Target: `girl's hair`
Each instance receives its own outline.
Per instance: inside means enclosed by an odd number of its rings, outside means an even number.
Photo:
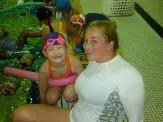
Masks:
[[[52,16],[52,11],[49,9],[44,7],[40,7],[37,9],[37,13],[36,14],[39,21],[48,20],[48,24],[50,31],[50,32],[54,32],[54,31],[50,23],[50,19]]]
[[[94,21],[90,23],[86,29],[86,30],[93,27],[98,28],[102,30],[103,30],[104,34],[105,37],[107,42],[109,42],[114,41],[114,45],[113,48],[115,52],[119,47],[119,43],[117,31],[116,32],[117,27],[116,23],[114,21],[108,20],[101,20],[99,21]]]

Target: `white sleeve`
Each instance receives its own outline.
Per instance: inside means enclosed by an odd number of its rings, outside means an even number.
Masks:
[[[141,76],[137,70],[130,68],[126,68],[121,71],[119,75],[118,87],[119,91],[119,96],[123,106],[126,114],[128,118],[129,122],[143,122],[144,112],[144,85],[143,80]]]

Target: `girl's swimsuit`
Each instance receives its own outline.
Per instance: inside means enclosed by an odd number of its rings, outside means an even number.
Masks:
[[[54,71],[53,71],[52,71],[51,66],[50,62],[49,64],[48,62],[48,70],[49,74],[48,83],[50,85],[58,86],[62,86],[72,84],[75,82],[77,77],[75,73],[72,72],[71,67],[70,57],[68,55],[66,58],[66,62],[67,66],[66,73],[62,76],[58,77],[54,77]],[[52,72],[53,72],[53,76],[52,73]]]

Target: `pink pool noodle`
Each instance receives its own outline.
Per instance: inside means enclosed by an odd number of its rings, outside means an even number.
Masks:
[[[12,75],[18,77],[27,79],[37,81],[39,76],[39,74],[35,72],[24,70],[16,68],[9,67],[5,67],[4,69],[4,73]]]

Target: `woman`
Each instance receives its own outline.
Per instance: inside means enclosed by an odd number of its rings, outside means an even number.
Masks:
[[[78,95],[78,100],[74,106],[71,110],[56,107],[52,107],[47,105],[26,105],[18,108],[14,111],[13,116],[13,122],[68,122],[122,122],[126,114],[130,122],[143,122],[143,117],[144,95],[144,89],[143,80],[140,74],[135,68],[125,61],[118,55],[117,56],[115,52],[118,47],[118,39],[116,29],[116,25],[114,22],[105,20],[103,21],[96,21],[91,23],[86,30],[84,38],[84,47],[89,63],[87,67],[79,76],[74,86],[75,90]]]

